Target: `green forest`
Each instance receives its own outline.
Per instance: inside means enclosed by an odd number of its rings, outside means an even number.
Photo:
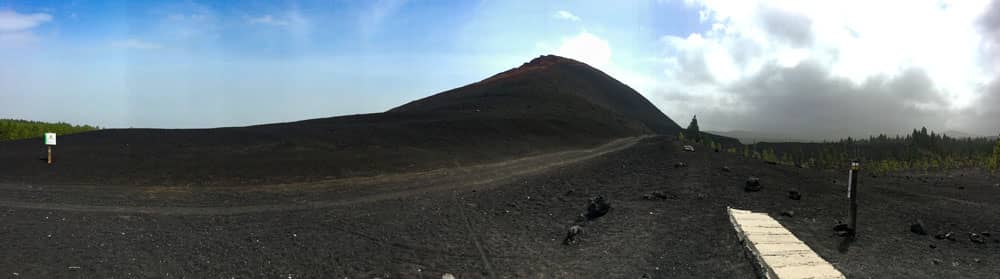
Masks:
[[[937,134],[922,128],[907,135],[890,137],[885,135],[872,136],[866,139],[847,138],[834,142],[810,143],[760,143],[745,145],[741,148],[729,147],[726,151],[761,160],[771,163],[793,165],[808,168],[845,169],[852,160],[859,160],[865,169],[877,173],[907,170],[925,171],[968,168],[979,168],[997,171],[1000,167],[1000,139],[982,138],[953,138],[943,134]]]
[[[0,119],[0,141],[4,141],[43,137],[45,132],[52,132],[58,135],[63,135],[91,131],[99,129],[99,127],[84,125],[74,125],[66,123],[51,123],[38,121],[34,121],[10,119]]]

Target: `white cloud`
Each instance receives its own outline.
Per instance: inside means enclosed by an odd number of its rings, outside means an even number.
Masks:
[[[44,23],[52,20],[52,16],[45,13],[21,14],[11,10],[0,10],[0,32],[4,33],[22,31],[34,28]]]
[[[257,17],[253,17],[248,19],[250,23],[255,24],[273,25],[278,26],[289,26],[289,21],[276,18],[269,14],[263,16]]]
[[[381,26],[382,22],[392,16],[408,2],[407,0],[378,0],[370,2],[373,4],[368,11],[360,15],[359,20],[360,33],[364,36],[368,37],[376,33]]]
[[[579,21],[582,19],[581,18],[575,15],[570,12],[563,10],[558,10],[560,11],[556,11],[553,15],[553,18],[563,20],[575,21]]]
[[[588,64],[595,67],[600,68],[607,66],[610,62],[612,51],[607,41],[589,32],[584,31],[575,36],[563,39],[560,47],[556,50],[556,54],[562,56],[572,58]]]
[[[0,10],[0,47],[16,47],[25,46],[39,40],[32,30],[44,23],[52,20],[52,16],[45,13],[23,14],[10,10]]]
[[[112,42],[111,45],[116,48],[131,49],[146,50],[150,50],[161,49],[162,47],[161,45],[154,43],[147,42],[137,39],[132,38],[132,39],[121,40]]]
[[[818,86],[842,85],[859,87],[892,82],[915,70],[925,73],[929,81],[924,89],[934,91],[942,99],[906,99],[907,106],[921,111],[932,111],[940,117],[953,117],[955,112],[974,106],[977,99],[984,95],[983,87],[999,73],[983,63],[984,40],[977,30],[977,20],[985,9],[986,1],[893,0],[885,1],[850,0],[844,1],[695,0],[690,3],[700,9],[701,20],[711,29],[684,36],[665,36],[661,39],[663,54],[660,58],[663,69],[651,97],[666,111],[676,111],[680,115],[700,114],[705,111],[718,111],[720,115],[748,118],[756,113],[742,86],[764,77],[783,78],[794,76],[790,74],[772,74],[767,71],[784,73],[784,69],[803,70],[798,65],[810,62],[809,69],[828,76],[813,79],[815,89],[787,93],[807,95],[826,90]],[[851,91],[862,97],[866,94],[900,94],[894,91],[872,88],[856,88]],[[742,126],[725,128],[751,130],[762,126],[766,119],[756,122],[740,122]],[[700,119],[710,126],[725,126],[727,119]],[[955,121],[940,121],[952,126],[935,129],[963,128]],[[796,84],[795,89],[814,88],[807,84]],[[739,99],[745,103],[734,106],[726,102]],[[798,82],[789,80],[770,80],[774,83]],[[823,117],[811,125],[825,125]],[[844,107],[845,112],[860,108]],[[674,98],[679,94],[692,98]]]

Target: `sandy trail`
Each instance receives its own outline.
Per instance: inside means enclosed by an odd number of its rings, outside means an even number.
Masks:
[[[57,192],[62,195],[102,195],[91,200],[102,200],[103,205],[39,202],[16,200],[0,200],[0,207],[28,209],[82,212],[158,214],[163,215],[231,215],[278,211],[307,210],[402,198],[420,194],[461,189],[487,189],[501,185],[496,182],[538,173],[629,148],[646,137],[628,137],[614,140],[598,147],[550,153],[483,165],[468,166],[414,173],[388,174],[371,177],[350,178],[307,183],[268,185],[241,187],[208,187],[202,188],[178,187],[66,186],[15,185],[9,184],[0,185],[0,191],[24,191],[22,190]],[[193,206],[131,206],[107,205],[132,193],[182,193],[193,200],[211,193],[234,192],[243,192],[279,193],[305,196],[318,196],[317,193],[337,193],[334,198],[318,200],[299,200],[291,203],[201,207]]]

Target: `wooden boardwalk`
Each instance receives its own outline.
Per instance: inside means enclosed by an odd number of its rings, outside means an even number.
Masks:
[[[809,278],[823,279],[830,278],[845,278],[845,276],[828,262],[820,257],[809,247],[767,214],[728,208],[730,219],[741,240],[748,250],[755,265],[765,277],[774,279]]]

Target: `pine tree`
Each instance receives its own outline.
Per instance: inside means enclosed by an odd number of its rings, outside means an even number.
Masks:
[[[689,137],[697,142],[701,142],[701,136],[699,127],[697,121],[696,114],[691,121],[687,129],[687,132]]]
[[[992,158],[990,162],[990,167],[994,172],[1000,169],[1000,137],[997,138],[996,144],[993,151]]]

